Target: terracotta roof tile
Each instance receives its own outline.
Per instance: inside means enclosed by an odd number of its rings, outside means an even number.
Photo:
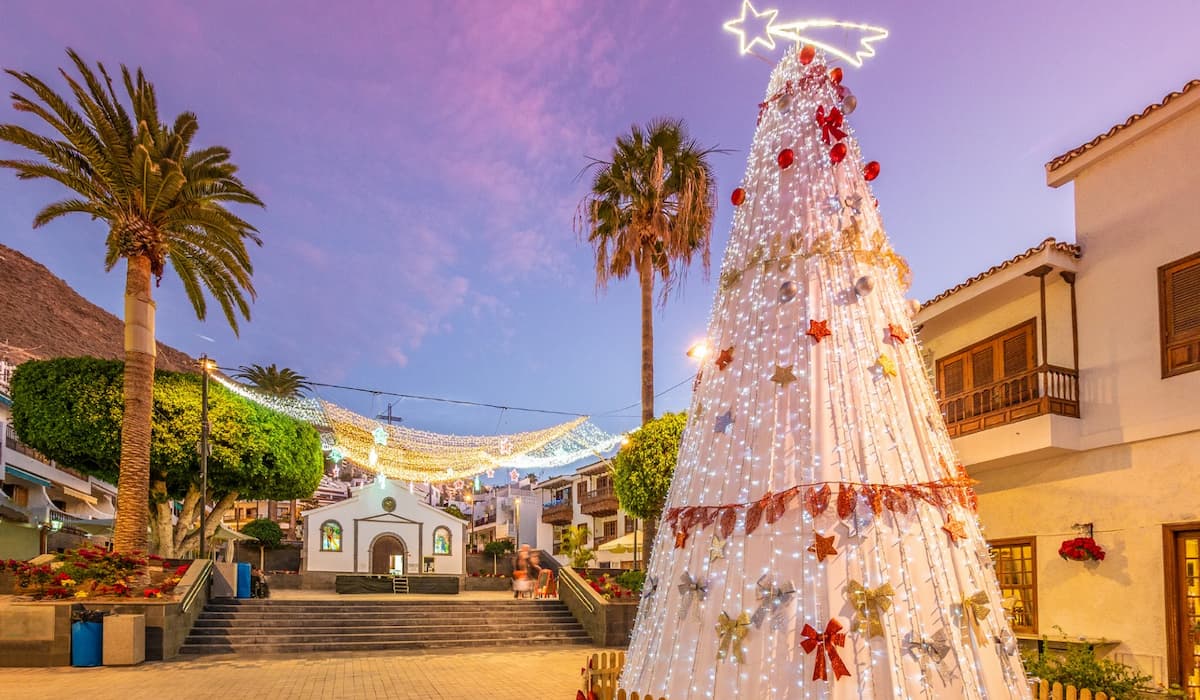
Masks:
[[[1194,79],[1185,84],[1181,90],[1169,93],[1159,102],[1148,106],[1140,113],[1132,115],[1122,123],[1113,126],[1106,132],[1086,143],[1058,156],[1050,161],[1046,166],[1047,172],[1052,172],[1062,167],[1075,158],[1098,146],[1103,142],[1151,115],[1193,89],[1200,87],[1200,79]]]
[[[1054,237],[1049,237],[1036,246],[1032,247],[1021,253],[978,274],[924,302],[920,308],[924,309],[964,289],[989,277],[994,274],[1031,257],[1047,249],[1054,249],[1068,254],[1076,258],[1081,257],[1082,251],[1080,245],[1057,241]]]

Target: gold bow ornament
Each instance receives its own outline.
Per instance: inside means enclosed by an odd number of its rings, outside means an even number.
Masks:
[[[734,663],[745,663],[745,658],[742,643],[750,628],[750,616],[744,611],[736,618],[730,618],[726,612],[722,611],[719,617],[716,630],[719,636],[719,645],[716,659],[721,660],[731,657]]]
[[[859,634],[865,634],[869,637],[884,636],[885,632],[882,620],[882,614],[890,608],[895,591],[888,582],[874,589],[870,589],[851,579],[847,587],[847,594],[857,614],[854,621],[855,629]]]
[[[970,629],[974,631],[975,638],[978,644],[983,645],[989,644],[988,637],[983,633],[981,621],[987,618],[991,611],[989,599],[986,592],[980,591],[963,599],[959,606],[960,610],[960,624],[963,635],[966,636]]]

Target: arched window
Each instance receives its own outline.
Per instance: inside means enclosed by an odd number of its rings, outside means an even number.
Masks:
[[[436,555],[451,555],[451,534],[449,529],[445,527],[439,527],[434,530],[433,537],[433,553]]]
[[[342,527],[337,521],[329,520],[322,524],[320,530],[320,551],[337,552],[342,551]]]

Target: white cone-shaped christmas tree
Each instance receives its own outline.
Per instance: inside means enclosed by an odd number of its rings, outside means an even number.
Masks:
[[[707,339],[712,350],[702,368],[621,681],[622,688],[677,700],[692,698],[1005,698],[1030,696],[988,551],[977,523],[970,481],[957,464],[912,332],[904,291],[908,267],[890,248],[868,183],[878,172],[878,164],[864,164],[857,143],[841,119],[849,104],[839,70],[829,71],[822,58],[789,50],[772,74],[742,187],[732,197],[737,206]]]

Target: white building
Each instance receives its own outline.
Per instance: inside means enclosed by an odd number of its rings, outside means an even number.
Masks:
[[[567,526],[584,526],[589,533],[588,546],[596,551],[596,563],[601,566],[619,568],[633,568],[635,559],[632,547],[623,552],[611,553],[600,549],[603,545],[640,530],[637,520],[620,509],[617,497],[613,489],[609,463],[602,461],[580,467],[572,474],[556,477],[538,485],[537,489],[541,494],[541,515],[537,535],[538,548],[552,553],[560,563],[568,563],[561,551],[561,533]],[[637,544],[641,546],[639,533]]]
[[[492,541],[510,539],[516,544],[536,544],[538,535],[538,524],[541,502],[539,495],[534,491],[532,477],[525,477],[519,483],[485,488],[482,492],[473,495],[472,514],[474,525],[471,535],[475,551],[482,551],[483,546]]]
[[[428,573],[465,575],[465,545],[468,523],[424,502],[423,493],[411,493],[406,482],[381,479],[376,482],[354,489],[348,499],[301,513],[304,531],[304,570],[330,572],[389,575]]]
[[[1200,223],[1200,80],[1047,164],[1047,184],[1074,187],[1077,246],[1048,240],[927,301],[916,320],[957,454],[978,484],[980,519],[992,544],[1001,586],[1011,603],[1015,631],[1030,644],[1085,644],[1152,675],[1159,683],[1180,683],[1194,700],[1200,694]],[[1068,561],[1057,554],[1063,542],[1090,533],[1107,554],[1103,561]]]
[[[101,546],[108,542],[108,531],[115,516],[116,487],[111,484],[57,465],[36,451],[20,442],[11,426],[11,405],[8,383],[13,367],[0,360],[0,559],[29,559],[43,552],[76,547],[88,542]]]

